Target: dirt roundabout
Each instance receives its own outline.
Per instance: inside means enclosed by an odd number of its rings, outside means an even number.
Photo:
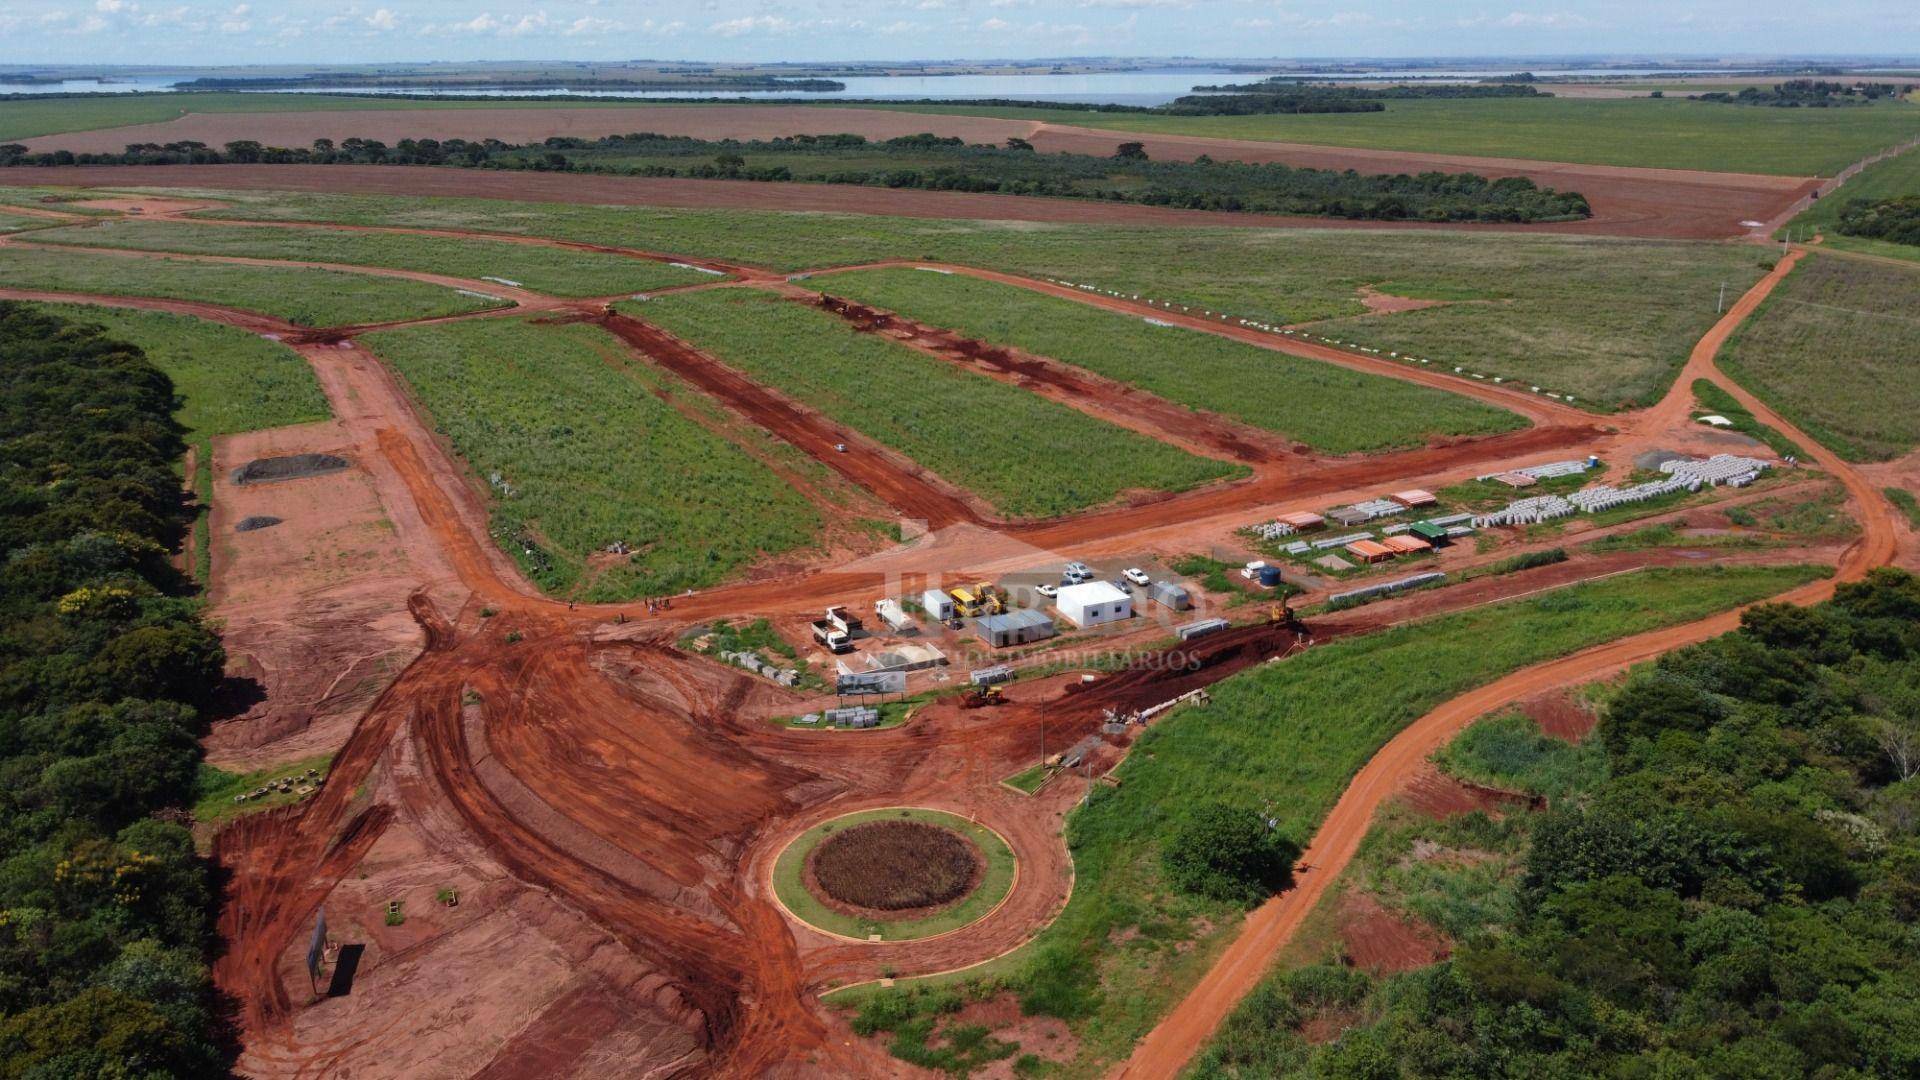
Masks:
[[[922,940],[953,932],[991,915],[1010,894],[1017,878],[1016,859],[1008,842],[995,831],[952,813],[922,808],[891,807],[860,812],[823,821],[795,837],[775,859],[772,871],[773,894],[786,914],[816,930],[843,940],[868,942]]]

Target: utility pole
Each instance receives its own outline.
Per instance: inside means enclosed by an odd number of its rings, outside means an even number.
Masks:
[[[1726,284],[1723,280],[1719,287],[1719,297],[1716,308],[1716,314],[1724,313]]]

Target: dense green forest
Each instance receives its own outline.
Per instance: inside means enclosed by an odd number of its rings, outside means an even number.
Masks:
[[[392,146],[366,139],[322,140],[307,148],[275,148],[252,141],[232,141],[219,150],[194,142],[131,145],[122,154],[29,153],[22,144],[0,144],[0,167],[70,164],[391,164],[780,182],[807,182],[1089,199],[1186,208],[1387,220],[1517,222],[1573,220],[1592,215],[1583,195],[1540,187],[1526,177],[1487,178],[1471,173],[1372,174],[1236,162],[1151,160],[1140,142],[1118,143],[1113,156],[1038,152],[1021,138],[993,147],[925,133],[874,142],[856,134],[806,135],[755,141],[710,140],[636,132],[594,139],[560,137],[519,145],[496,141],[404,139]]]
[[[170,565],[167,552],[188,519],[175,466],[183,450],[172,384],[138,352],[87,327],[0,302],[0,613],[0,1078],[219,1076],[225,1069],[206,962],[212,940],[213,890],[183,820],[201,756],[196,737],[225,662],[219,639],[203,622],[192,588]]]
[[[1920,579],[1889,568],[1839,589],[1832,603],[1809,609],[1767,604],[1748,611],[1735,633],[1665,656],[1615,693],[1597,729],[1605,766],[1587,783],[1535,786],[1554,797],[1552,808],[1529,821],[1531,838],[1514,879],[1474,897],[1483,912],[1510,910],[1510,917],[1459,929],[1452,959],[1425,969],[1378,979],[1334,963],[1277,973],[1243,1003],[1195,1070],[1204,1077],[1828,1077],[1920,1077],[1920,590]],[[1353,1021],[1336,1039],[1313,1044],[1299,1033],[1315,1017]],[[1507,759],[1544,753],[1506,736]]]
[[[1842,234],[1910,245],[1920,245],[1920,196],[1905,196],[1881,201],[1851,200],[1843,208],[1836,222],[1836,230]]]

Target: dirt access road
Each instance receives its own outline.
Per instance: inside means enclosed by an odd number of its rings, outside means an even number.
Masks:
[[[1354,857],[1377,809],[1423,767],[1428,758],[1478,717],[1544,692],[1604,678],[1669,651],[1731,631],[1739,625],[1738,611],[1612,643],[1521,671],[1443,704],[1398,733],[1357,775],[1303,853],[1295,886],[1262,905],[1249,917],[1241,933],[1202,981],[1138,1046],[1116,1075],[1131,1080],[1154,1080],[1176,1076],[1259,981],[1322,896]],[[1863,474],[1721,373],[1712,361],[1726,340],[1786,276],[1800,253],[1795,252],[1737,302],[1694,349],[1685,371],[1661,403],[1639,415],[1633,445],[1655,441],[1676,422],[1684,423],[1694,377],[1707,378],[1724,388],[1760,419],[1807,448],[1812,460],[1840,481],[1863,528],[1862,535],[1844,552],[1832,579],[1811,583],[1775,599],[1778,603],[1813,604],[1830,598],[1837,584],[1861,579],[1874,568],[1893,563],[1899,538],[1891,511],[1878,489]]]
[[[963,966],[1023,942],[1057,909],[1070,870],[1056,821],[1078,792],[1069,780],[1038,805],[993,783],[1028,762],[1042,729],[1055,746],[1096,730],[1101,708],[1149,705],[1283,651],[1293,642],[1284,627],[1249,626],[1207,640],[1199,669],[1146,665],[1105,679],[1091,692],[997,710],[991,722],[935,711],[906,727],[848,737],[770,728],[743,709],[767,685],[667,647],[680,626],[703,616],[818,607],[878,573],[821,573],[715,590],[676,607],[672,618],[608,627],[622,608],[574,609],[534,593],[488,537],[485,506],[380,363],[342,332],[300,332],[257,316],[198,305],[193,313],[285,335],[315,367],[337,411],[354,415],[355,456],[373,464],[383,503],[404,509],[396,542],[429,548],[465,592],[415,596],[412,607],[427,645],[358,723],[318,796],[302,809],[263,816],[220,838],[219,853],[236,874],[221,928],[231,946],[216,972],[221,986],[245,1004],[249,1073],[278,1076],[379,1070],[381,1048],[440,1033],[409,1013],[370,1035],[321,1026],[296,995],[301,952],[316,910],[421,803],[510,874],[604,926],[643,969],[616,1000],[649,1030],[683,1031],[692,1042],[692,1070],[727,1075],[885,1075],[906,1070],[865,1043],[846,1043],[810,1005],[826,983]],[[1009,904],[959,935],[894,947],[815,940],[780,917],[758,882],[790,828],[851,808],[888,802],[931,804],[971,814],[1008,837],[1026,870]],[[591,1069],[612,1047],[561,1031],[565,998],[460,1028],[469,1037],[492,1039],[497,1062],[543,1060],[555,1075]],[[1379,484],[1390,458],[1331,463],[1297,482],[1232,486],[1155,506],[1158,529],[1238,514],[1322,484]],[[1414,452],[1401,466],[1459,468],[1598,435],[1588,420],[1543,413],[1546,428]],[[1139,515],[1112,511],[1006,531],[1033,541],[1134,542]],[[395,792],[395,756],[420,763],[420,791]],[[425,940],[407,962],[453,962]],[[1351,633],[1396,616],[1374,611],[1338,628]],[[106,300],[175,311],[171,302]],[[965,541],[940,550],[957,559],[971,550]]]

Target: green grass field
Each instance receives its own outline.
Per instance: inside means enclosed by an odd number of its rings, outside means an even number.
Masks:
[[[625,245],[800,270],[902,258],[946,261],[1094,285],[1276,324],[1324,321],[1318,331],[1350,341],[1541,386],[1598,409],[1649,402],[1661,396],[1696,340],[1713,324],[1719,284],[1738,292],[1760,277],[1763,252],[1735,245],[1420,231],[1150,229],[846,215],[575,206],[452,199],[210,192],[201,194],[233,201],[218,216],[485,229]],[[1389,294],[1463,302],[1384,317],[1367,316],[1358,289],[1369,284]]]
[[[199,301],[277,316],[299,325],[321,327],[384,322],[481,310],[504,305],[434,285],[318,269],[278,268],[147,257],[128,257],[77,251],[49,251],[9,247],[0,251],[0,280],[15,288]]]
[[[1920,150],[1911,150],[1867,167],[1831,194],[1814,203],[1790,222],[1791,237],[1797,240],[1809,239],[1816,230],[1824,236],[1823,244],[1834,249],[1855,251],[1920,263],[1920,247],[1860,237],[1851,237],[1838,232],[1836,227],[1842,208],[1853,199],[1875,202],[1905,196],[1920,196]],[[1775,235],[1788,236],[1787,229]]]
[[[31,229],[44,229],[51,223],[46,219],[38,217],[9,213],[0,208],[0,233],[11,233]]]
[[[381,111],[426,109],[577,108],[633,107],[636,101],[607,99],[559,101],[533,97],[504,102],[500,99],[456,100],[373,95],[362,96],[209,91],[205,92],[79,95],[63,98],[0,99],[0,141],[27,139],[45,135],[169,121],[187,113],[274,113],[320,111]],[[258,140],[272,143],[270,134]]]
[[[628,293],[715,280],[710,275],[653,261],[591,251],[552,248],[502,241],[470,240],[416,235],[127,220],[49,230],[34,237],[36,242],[175,253],[249,257],[345,264],[428,272],[478,280],[489,276],[518,282],[534,291],[573,298]]]
[[[307,362],[287,347],[234,327],[169,313],[68,304],[34,305],[66,319],[102,326],[112,337],[141,347],[148,359],[171,379],[180,403],[175,416],[186,430],[184,436],[194,451],[194,475],[187,479],[201,505],[193,525],[195,569],[202,583],[209,579],[212,551],[207,510],[213,497],[212,440],[226,435],[327,419],[332,412]]]
[[[970,924],[992,910],[1010,892],[1015,876],[1015,855],[995,832],[947,812],[914,808],[865,811],[826,822],[805,833],[779,854],[772,873],[773,888],[781,903],[802,920],[827,931],[864,940],[872,933],[889,942],[928,938]],[[986,860],[986,869],[976,889],[953,907],[922,918],[906,920],[865,920],[836,911],[814,897],[802,882],[806,857],[834,831],[873,821],[900,819],[937,825],[970,837]]]
[[[1065,1076],[1095,1076],[1121,1055],[1204,973],[1215,950],[1238,924],[1238,912],[1171,892],[1160,871],[1159,848],[1193,809],[1218,801],[1263,810],[1289,836],[1305,842],[1355,773],[1394,733],[1438,704],[1512,671],[1627,635],[1684,622],[1770,595],[1825,574],[1825,568],[1792,566],[1657,569],[1591,582],[1319,646],[1279,664],[1259,666],[1211,687],[1211,705],[1180,709],[1146,730],[1119,771],[1119,787],[1096,787],[1089,804],[1068,817],[1067,831],[1075,862],[1075,890],[1065,910],[1023,955],[1022,963],[996,976],[1021,994],[1027,1011],[1066,1016],[1081,1040],[1081,1055]]]
[[[103,216],[108,212],[90,208],[76,208],[67,204],[72,200],[88,198],[92,193],[78,189],[28,186],[0,186],[0,206],[15,206],[48,209],[79,216]]]
[[[103,326],[112,337],[140,346],[150,360],[171,379],[182,402],[176,415],[194,441],[237,433],[327,419],[332,413],[308,364],[292,349],[244,330],[183,315],[72,304],[35,305],[66,318]]]
[[[815,281],[822,289],[997,344],[1014,346],[1090,370],[1181,404],[1230,416],[1329,453],[1371,452],[1424,444],[1433,436],[1493,433],[1526,426],[1518,416],[1454,395],[1313,360],[1299,358],[1176,327],[1156,327],[1140,319],[994,282],[900,268],[835,274]]]
[[[598,328],[582,324],[540,326],[521,319],[498,319],[381,331],[364,340],[405,379],[414,396],[492,494],[492,533],[535,583],[552,593],[589,601],[615,601],[713,585],[766,555],[795,551],[815,543],[823,524],[818,510],[761,461],[677,411],[653,393],[660,381],[643,365],[630,363],[625,348]],[[631,546],[631,557],[598,555],[614,541]]]
[[[1831,255],[1810,254],[1724,348],[1718,361],[1725,371],[1828,447],[1854,461],[1883,460],[1903,454],[1920,444],[1920,380],[1914,377],[1912,361],[1920,352],[1920,269]]]
[[[1176,491],[1245,472],[1243,467],[1199,457],[1096,419],[1023,390],[924,355],[889,340],[857,331],[831,314],[762,292],[722,290],[669,295],[624,307],[845,425],[901,452],[956,485],[979,494],[1001,512],[1015,517],[1046,517],[1102,505],[1131,490]]]
[[[896,111],[991,116],[1138,133],[1173,134],[1363,148],[1627,166],[1789,175],[1832,175],[1850,163],[1920,133],[1920,107],[1899,101],[1873,106],[1820,109],[1765,108],[1690,101],[1678,98],[1579,99],[1571,98],[1415,100],[1387,101],[1385,112],[1200,117],[1084,112],[1051,109],[902,105],[868,106]]]

